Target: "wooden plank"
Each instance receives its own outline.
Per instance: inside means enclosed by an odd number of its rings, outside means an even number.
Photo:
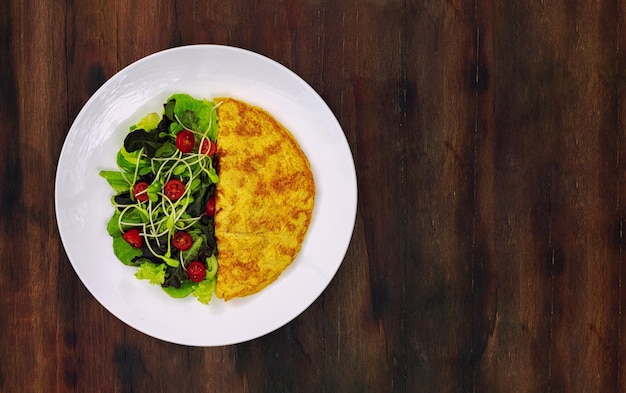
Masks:
[[[482,272],[484,268],[482,239],[474,239],[477,204],[474,187],[476,166],[475,127],[475,67],[476,57],[473,1],[441,2],[415,2],[407,4],[402,49],[406,73],[401,82],[402,106],[404,121],[401,137],[405,159],[403,178],[405,199],[406,285],[404,341],[407,348],[406,370],[407,386],[425,391],[452,392],[473,391],[474,359],[477,348],[472,338],[482,335],[482,307],[489,305],[487,274]]]
[[[562,12],[570,18],[556,18],[558,25],[564,25],[565,44],[560,45],[567,59],[564,63],[565,72],[555,88],[558,101],[564,102],[561,141],[558,153],[563,155],[555,196],[561,201],[556,210],[559,214],[554,221],[553,248],[563,247],[563,260],[554,259],[555,268],[563,264],[562,274],[555,274],[554,303],[557,317],[553,332],[554,342],[553,361],[550,385],[553,390],[566,390],[619,392],[617,381],[620,370],[618,346],[619,332],[616,317],[619,311],[618,294],[620,278],[618,248],[614,241],[614,227],[617,204],[618,156],[618,119],[615,77],[617,72],[616,53],[619,45],[614,33],[618,31],[616,16],[618,1],[599,3],[580,2],[571,10],[565,8]]]
[[[0,112],[3,141],[0,148],[0,179],[2,183],[0,225],[0,248],[3,264],[0,286],[4,292],[0,302],[1,317],[0,354],[1,389],[8,391],[62,391],[72,387],[72,379],[60,362],[71,361],[73,354],[71,339],[71,320],[58,317],[68,315],[67,301],[72,297],[66,282],[68,268],[57,265],[63,252],[57,237],[54,210],[54,185],[49,179],[54,179],[57,158],[60,148],[60,134],[67,124],[64,90],[66,82],[63,40],[41,39],[50,36],[63,36],[63,26],[54,15],[65,15],[65,5],[61,3],[47,7],[39,2],[25,1],[16,3],[3,2],[0,6],[1,21]],[[47,59],[58,59],[54,63]]]
[[[613,315],[613,319],[617,319],[618,327],[618,334],[617,343],[613,343],[619,347],[617,363],[617,391],[626,391],[626,372],[623,371],[626,357],[626,341],[623,337],[626,326],[626,320],[623,316],[626,294],[626,288],[623,283],[625,275],[625,271],[626,219],[626,156],[625,152],[626,130],[626,91],[624,87],[626,63],[625,51],[621,43],[616,50],[616,67],[614,77],[614,82],[616,86],[616,104],[617,118],[615,127],[617,134],[617,158],[616,167],[617,173],[616,177],[617,185],[617,216],[614,227],[615,238],[619,239],[618,256],[619,254],[618,283],[617,303],[618,307],[617,316]],[[614,35],[618,43],[626,42],[626,32],[623,27],[626,21],[626,2],[618,2],[615,19],[617,26],[617,32],[608,32],[604,30],[609,37]]]
[[[404,367],[405,349],[402,334],[404,327],[405,265],[404,192],[401,180],[406,169],[403,154],[400,102],[398,87],[402,78],[401,39],[404,19],[402,2],[386,1],[328,6],[323,13],[323,64],[324,90],[327,100],[343,127],[353,152],[357,173],[359,196],[357,220],[351,249],[331,289],[324,298],[325,363],[321,373],[327,380],[328,391],[358,392],[363,391],[405,391],[406,379]]]
[[[104,82],[115,74],[119,68],[117,54],[117,4],[104,1],[91,2],[79,2],[68,8],[64,34],[67,38],[66,51],[68,80],[65,89],[67,93],[67,112],[72,123],[82,107]],[[120,369],[117,348],[124,339],[125,331],[124,324],[116,318],[97,302],[74,274],[73,313],[72,317],[74,357],[73,361],[65,365],[67,372],[73,375],[74,389],[78,391],[88,391],[98,386],[115,391],[125,391],[125,380],[117,375]]]
[[[486,231],[494,233],[494,258],[490,263],[497,278],[497,299],[494,330],[488,341],[477,379],[477,389],[501,391],[617,391],[618,353],[614,344],[619,335],[616,317],[618,312],[619,256],[612,239],[617,201],[617,144],[614,76],[616,43],[611,32],[618,27],[610,16],[617,11],[613,2],[592,4],[577,2],[568,4],[543,2],[530,4],[504,3],[495,7],[489,2],[479,2],[478,14],[482,45],[479,55],[485,64],[485,90],[478,104],[484,133],[478,145],[486,164],[493,162],[478,179],[489,185],[478,194],[481,201],[493,200],[494,214],[486,223]]]

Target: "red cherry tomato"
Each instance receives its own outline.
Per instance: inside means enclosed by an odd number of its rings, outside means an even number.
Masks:
[[[176,139],[176,147],[183,153],[189,153],[193,150],[195,143],[195,139],[193,133],[187,130],[182,130],[177,134]]]
[[[185,189],[184,183],[177,179],[171,179],[165,184],[164,191],[165,194],[170,200],[175,201],[179,199],[184,193]]]
[[[201,282],[205,278],[206,274],[206,269],[204,265],[197,261],[195,261],[190,263],[187,267],[187,274],[190,280],[197,283]]]
[[[216,204],[215,203],[215,198],[216,197],[212,196],[208,198],[206,208],[206,214],[210,217],[214,217],[215,213]]]
[[[141,248],[142,244],[142,238],[140,232],[137,228],[132,228],[123,234],[123,239],[133,247],[136,248]]]
[[[133,193],[136,199],[140,202],[144,202],[148,200],[148,196],[146,190],[149,186],[150,185],[146,182],[139,182],[134,185]]]
[[[213,141],[208,138],[204,138],[201,143],[200,148],[200,152],[201,154],[205,154],[209,156],[212,156],[216,151],[216,145]]]
[[[193,241],[192,237],[188,233],[184,231],[178,231],[174,233],[172,239],[172,243],[177,249],[181,251],[185,251],[192,247]]]

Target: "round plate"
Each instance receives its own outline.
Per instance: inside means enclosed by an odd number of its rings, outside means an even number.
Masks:
[[[122,70],[105,83],[85,104],[70,129],[61,152],[56,173],[55,206],[60,235],[71,264],[86,287],[101,304],[124,323],[146,334],[165,341],[192,346],[217,346],[243,342],[265,335],[289,322],[309,307],[328,285],[337,271],[346,253],[355,223],[357,200],[356,174],[350,149],[340,125],[326,104],[310,86],[295,74],[276,62],[253,52],[232,47],[213,45],[194,45],[165,50],[141,59]],[[149,112],[161,112],[163,103],[171,94],[181,92],[208,99],[220,96],[230,96],[264,108],[292,132],[310,161],[316,186],[316,196],[312,221],[301,250],[294,261],[277,280],[257,294],[224,302],[214,296],[209,305],[202,305],[193,296],[183,299],[172,299],[158,287],[133,277],[136,268],[123,265],[113,254],[112,239],[107,233],[106,225],[113,212],[111,203],[112,191],[98,171],[105,169],[116,169],[115,157],[130,126]]]

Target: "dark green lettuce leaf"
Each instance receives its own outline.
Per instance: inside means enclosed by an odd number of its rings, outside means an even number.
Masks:
[[[182,282],[178,288],[171,286],[161,286],[162,290],[170,296],[174,298],[183,298],[188,296],[193,293],[197,286],[198,285],[189,280],[187,280]]]
[[[139,150],[143,148],[145,154],[149,157],[154,157],[157,151],[167,140],[166,136],[162,137],[158,127],[148,132],[143,129],[137,129],[127,135],[124,141],[124,148],[130,153]]]

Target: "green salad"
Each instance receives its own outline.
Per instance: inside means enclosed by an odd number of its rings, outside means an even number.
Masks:
[[[218,267],[216,242],[214,236],[215,186],[218,182],[216,147],[218,129],[216,107],[211,101],[196,99],[186,94],[174,94],[164,103],[162,114],[150,113],[132,126],[116,156],[116,162],[119,170],[104,170],[99,173],[110,185],[115,193],[112,199],[114,212],[106,228],[112,237],[114,254],[123,264],[137,267],[136,277],[159,286],[172,297],[183,298],[193,294],[201,303],[208,304],[214,294]]]

